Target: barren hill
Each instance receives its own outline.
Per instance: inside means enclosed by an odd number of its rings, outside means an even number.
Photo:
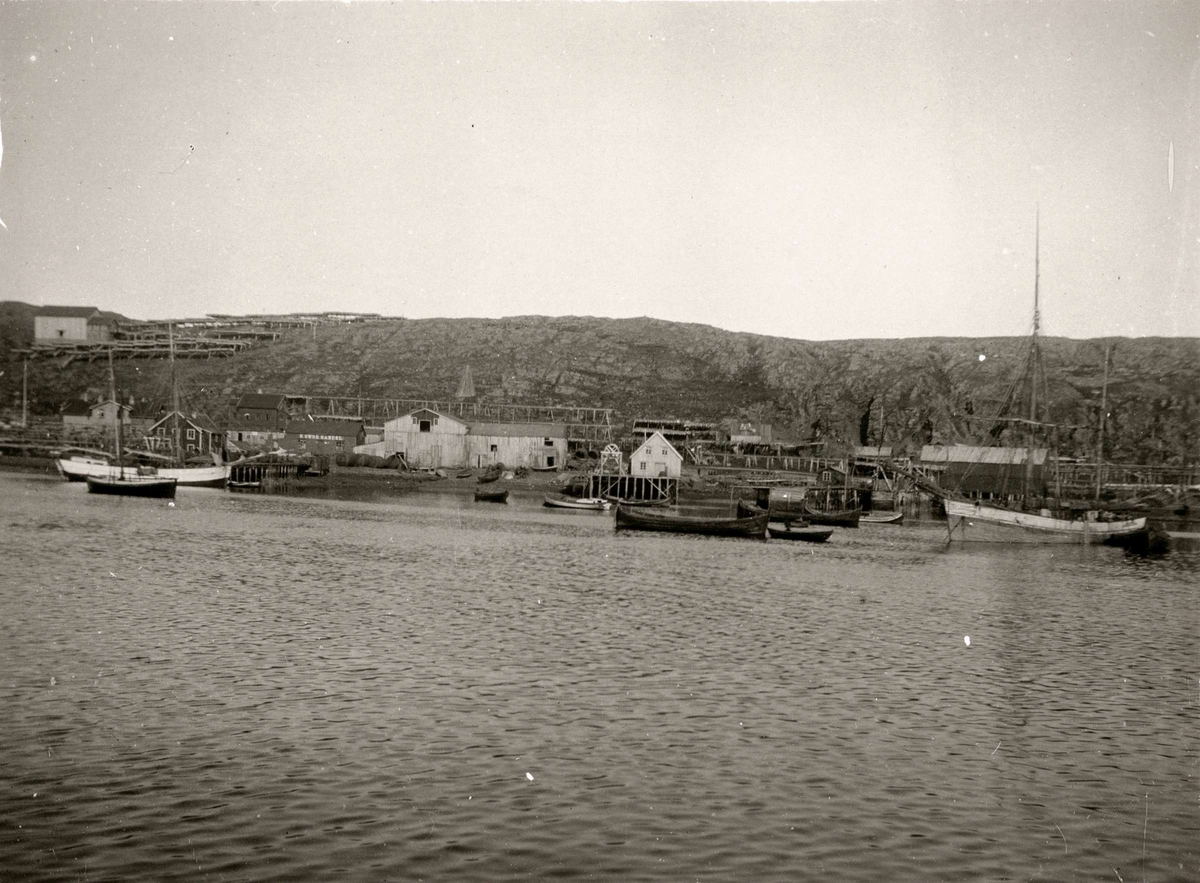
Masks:
[[[195,404],[220,418],[244,391],[393,398],[453,398],[464,367],[470,365],[479,401],[610,407],[626,422],[641,416],[703,420],[742,417],[768,422],[794,440],[824,439],[832,448],[863,441],[913,447],[927,441],[982,441],[1019,373],[1028,343],[1024,338],[940,338],[814,342],[725,331],[709,326],[652,320],[530,316],[501,319],[384,320],[360,324],[320,326],[314,333],[296,332],[228,359],[179,364],[179,373]],[[1126,462],[1171,463],[1200,461],[1200,340],[1189,338],[1111,339],[1106,457]],[[1042,338],[1047,380],[1042,392],[1060,429],[1062,451],[1088,456],[1094,448],[1106,341]],[[98,364],[37,371],[37,409],[45,411],[103,381],[104,366]],[[165,365],[144,362],[118,365],[118,381],[142,397],[162,397]],[[13,401],[13,369],[0,378],[5,403]]]

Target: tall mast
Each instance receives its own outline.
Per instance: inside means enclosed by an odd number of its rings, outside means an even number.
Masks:
[[[1035,280],[1033,322],[1030,360],[1030,403],[1029,420],[1037,422],[1037,393],[1038,371],[1040,360],[1039,346],[1040,318],[1039,288],[1040,280],[1040,207],[1039,205],[1035,225]]]
[[[182,463],[179,417],[179,409],[178,386],[176,378],[175,359],[173,340],[173,323],[168,323],[170,356],[170,376],[172,391],[172,443],[173,447],[172,455]]]
[[[28,358],[23,361],[23,378],[22,401],[22,428],[27,430],[28,426]]]
[[[112,349],[111,344],[108,353],[110,388],[110,395],[115,407],[114,430],[114,439],[118,477],[122,476],[122,447],[120,419],[120,404],[117,399]]]
[[[1106,343],[1101,405],[1099,419],[1098,441],[1096,455],[1096,501],[1100,500],[1102,488],[1103,454],[1104,437],[1106,418],[1106,410],[1107,388],[1109,368],[1110,343]]]
[[[1040,360],[1038,338],[1040,327],[1039,285],[1040,277],[1040,204],[1037,210],[1035,225],[1035,278],[1033,324],[1028,365],[1027,369],[1030,387],[1029,400],[1029,425],[1027,435],[1026,461],[1023,479],[1022,497],[1027,497],[1032,483],[1033,463],[1034,426],[1037,422],[1037,388]]]

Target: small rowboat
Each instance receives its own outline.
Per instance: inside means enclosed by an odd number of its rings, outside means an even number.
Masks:
[[[508,497],[509,489],[488,490],[490,489],[477,489],[474,493],[474,499],[478,502],[484,502],[505,503]]]
[[[863,513],[860,517],[860,523],[885,524],[902,524],[904,517],[904,511],[898,512],[879,512]]]
[[[88,475],[86,479],[88,492],[99,494],[154,498],[175,498],[177,479],[148,476],[129,477],[125,476],[101,477]]]
[[[773,540],[795,540],[818,543],[824,542],[835,532],[833,527],[798,526],[799,523],[769,522],[768,527],[768,537]]]
[[[764,510],[748,517],[721,517],[691,516],[645,508],[618,505],[616,512],[616,530],[633,530],[684,533],[730,537],[765,539],[769,514]]]
[[[578,498],[557,494],[544,495],[544,506],[554,508],[560,508],[581,510],[602,511],[609,509],[611,505],[607,500],[596,498]]]

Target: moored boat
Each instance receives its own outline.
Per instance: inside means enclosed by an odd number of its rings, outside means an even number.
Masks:
[[[820,509],[806,500],[803,504],[804,517],[812,524],[816,525],[835,526],[857,528],[862,515],[861,508],[832,509],[826,510]]]
[[[94,456],[73,455],[56,459],[55,464],[60,474],[66,481],[83,482],[90,476],[107,477],[116,472],[117,467],[113,466],[109,460]],[[131,466],[121,467],[122,474],[127,474],[132,477],[138,474],[137,467]]]
[[[862,513],[859,519],[860,523],[879,524],[899,524],[903,523],[904,517],[904,511],[898,512],[874,512]]]
[[[177,484],[176,479],[145,475],[130,477],[115,474],[109,477],[88,475],[86,479],[88,491],[92,493],[136,497],[163,498],[174,498]]]
[[[85,479],[89,493],[137,497],[170,498],[175,497],[176,483],[175,478],[161,478],[150,468],[134,469],[131,476],[126,468],[116,464],[107,474],[88,474]],[[119,411],[115,411],[113,428],[115,445],[115,463],[120,464],[122,460],[122,438]],[[111,347],[108,354],[109,364],[110,395],[112,401],[117,402]]]
[[[559,494],[546,494],[543,503],[545,507],[581,510],[603,511],[608,509],[612,506],[606,499],[582,497],[578,498]]]
[[[476,489],[474,492],[474,499],[478,502],[483,502],[506,503],[510,491],[505,487],[504,489]]]
[[[618,505],[616,509],[616,530],[634,530],[698,534],[702,535],[766,539],[769,514],[765,511],[744,517],[740,515],[733,517],[691,516],[649,508]]]
[[[775,522],[769,522],[767,529],[769,538],[773,540],[794,540],[818,543],[825,542],[834,532],[834,527],[822,527],[814,526],[801,522],[801,526],[795,523]]]
[[[151,467],[157,477],[173,479],[179,487],[207,487],[218,488],[225,487],[228,481],[230,466],[213,464],[202,466],[159,466]],[[77,455],[67,458],[61,458],[55,461],[59,472],[67,481],[83,481],[91,477],[108,479],[116,475],[118,467],[102,459]],[[130,465],[120,466],[120,476],[135,477],[145,474],[139,470],[147,468]]]
[[[1093,520],[1086,517],[1071,519],[1060,518],[1052,515],[1011,510],[976,502],[945,499],[950,542],[1042,544],[1104,544],[1136,547],[1149,541],[1150,531],[1145,517],[1112,521]]]

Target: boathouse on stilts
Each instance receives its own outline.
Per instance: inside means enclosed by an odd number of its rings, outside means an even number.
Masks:
[[[623,500],[676,502],[678,498],[679,482],[682,466],[682,456],[660,432],[656,431],[631,454],[628,470],[626,471],[619,448],[611,443],[602,451],[599,468],[589,476],[588,496]]]

